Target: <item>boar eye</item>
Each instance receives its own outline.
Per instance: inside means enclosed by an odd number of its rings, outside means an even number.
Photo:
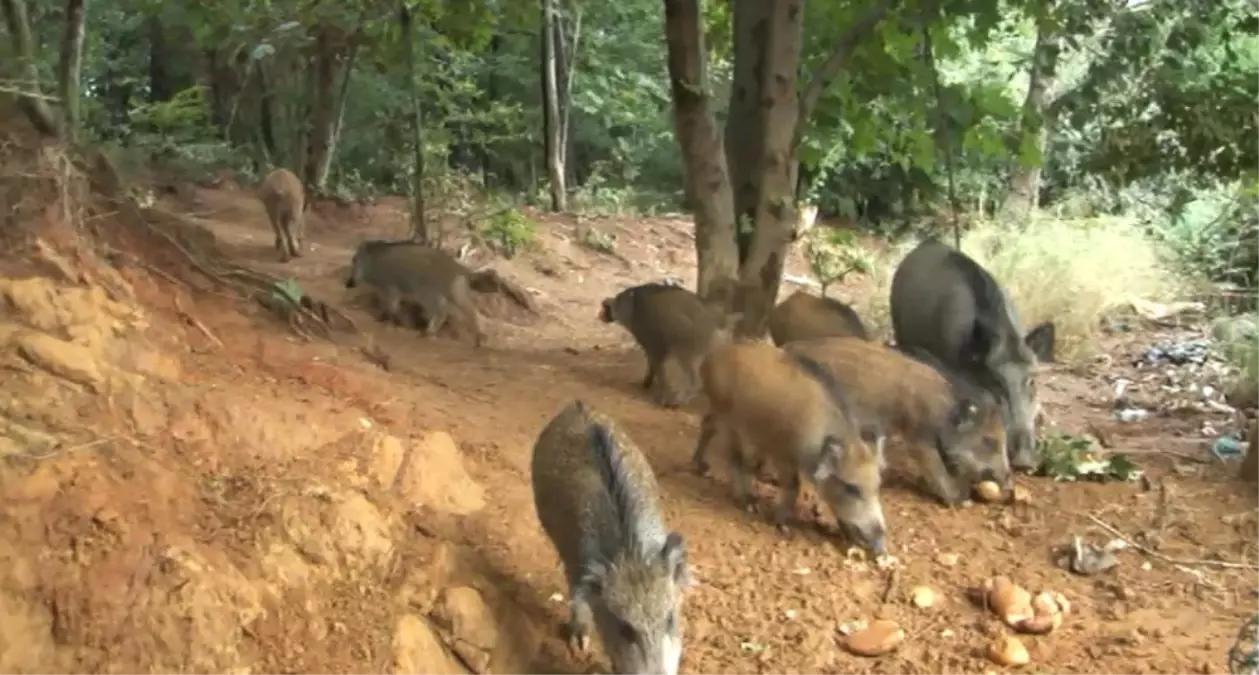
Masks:
[[[622,637],[625,641],[633,644],[637,644],[639,640],[639,633],[632,625],[625,621],[621,621],[619,629]]]
[[[677,615],[675,611],[669,613],[666,619],[666,632],[669,634],[674,634],[676,631],[676,623]]]
[[[862,498],[862,492],[861,487],[853,483],[843,482],[842,484],[844,492],[847,496],[856,499]]]

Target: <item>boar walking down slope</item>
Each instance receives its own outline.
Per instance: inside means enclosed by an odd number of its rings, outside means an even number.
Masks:
[[[302,256],[305,245],[305,195],[304,188],[299,178],[289,170],[282,168],[277,168],[267,175],[257,190],[257,196],[262,201],[275,235],[275,248],[280,251],[282,261],[286,262],[293,258]]]
[[[641,386],[653,392],[656,402],[667,407],[676,407],[689,401],[696,394],[699,364],[712,347],[728,340],[731,326],[737,316],[725,320],[692,291],[673,284],[649,283],[628,288],[602,302],[599,318],[605,323],[618,323],[628,331],[646,354],[647,372]]]
[[[780,347],[790,341],[827,337],[856,337],[868,340],[868,333],[857,313],[848,305],[828,297],[812,295],[803,291],[797,291],[774,308],[769,319],[769,329],[773,342]]]
[[[1034,470],[1039,464],[1035,425],[1038,409],[1035,374],[1039,361],[1052,362],[1055,337],[1054,323],[1046,321],[1024,334],[1012,301],[992,276],[971,258],[931,237],[918,245],[898,266],[891,285],[891,318],[897,346],[922,350],[981,385],[1001,402],[1009,440],[1010,463],[1018,470]]]
[[[697,474],[708,470],[707,454],[712,443],[722,444],[727,451],[734,476],[734,497],[741,506],[753,509],[752,478],[762,458],[774,464],[781,484],[779,502],[773,520],[782,528],[793,520],[801,486],[799,474],[803,473],[814,483],[822,500],[830,506],[840,527],[853,539],[881,555],[886,552],[885,523],[880,501],[883,435],[875,425],[858,429],[849,417],[845,397],[824,369],[810,359],[796,357],[766,343],[733,343],[716,347],[700,369],[709,408],[701,424],[701,432],[692,461]]]
[[[877,424],[887,431],[899,433],[911,445],[913,456],[929,489],[944,502],[951,505],[962,501],[978,482],[993,481],[1009,489],[1012,479],[1005,446],[1006,437],[1000,408],[990,396],[959,377],[950,377],[931,361],[918,360],[878,344],[854,338],[823,338],[793,342],[784,347],[788,352],[815,360],[837,381],[859,424]]]
[[[405,240],[399,241],[367,240],[358,245],[352,260],[350,274],[345,284],[346,288],[355,288],[361,283],[375,289],[384,312],[382,317],[401,325],[406,325],[404,310],[420,309],[426,318],[425,333],[429,336],[435,335],[448,319],[452,309],[459,315],[465,326],[460,327],[473,334],[474,344],[479,347],[483,344],[485,336],[481,328],[479,316],[472,298],[468,269],[444,251]]]
[[[570,588],[571,616],[567,629],[569,639],[582,651],[588,647],[590,629],[596,626],[615,673],[678,673],[683,643],[683,598],[691,581],[683,536],[669,531],[660,506],[656,479],[643,454],[611,420],[576,400],[560,411],[542,430],[534,446],[531,469],[534,502],[540,522],[559,555]]]

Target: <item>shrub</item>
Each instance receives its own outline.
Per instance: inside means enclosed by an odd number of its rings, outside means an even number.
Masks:
[[[536,239],[536,223],[517,209],[512,208],[501,212],[488,219],[481,229],[481,237],[492,247],[507,258],[511,258],[534,243]]]
[[[869,274],[874,265],[872,256],[860,247],[852,231],[829,228],[811,229],[805,236],[805,252],[812,272],[819,282],[821,294],[825,295],[830,285],[842,283],[847,276],[854,273]]]
[[[1095,349],[1100,321],[1104,316],[1127,310],[1132,299],[1166,300],[1187,288],[1190,282],[1171,267],[1157,244],[1133,220],[1111,217],[1070,220],[1053,219],[1041,214],[1020,232],[993,222],[978,222],[962,239],[962,250],[988,270],[1006,290],[1017,309],[1025,329],[1050,318],[1056,323],[1059,356],[1070,359]],[[874,331],[890,334],[888,302],[891,281],[896,266],[918,241],[911,241],[898,246],[870,276],[874,289],[858,309]]]

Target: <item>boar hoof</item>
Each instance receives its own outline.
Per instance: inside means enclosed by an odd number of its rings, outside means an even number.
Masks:
[[[692,471],[698,476],[705,476],[709,471],[710,467],[708,462],[702,458],[697,457],[692,459]]]
[[[584,654],[589,651],[590,641],[589,635],[586,631],[571,624],[566,624],[564,632],[566,641],[571,649],[578,654]]]

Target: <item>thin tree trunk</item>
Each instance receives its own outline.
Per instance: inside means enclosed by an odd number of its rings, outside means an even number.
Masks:
[[[557,63],[559,74],[559,110],[560,120],[559,141],[565,168],[570,170],[575,164],[572,157],[572,148],[569,138],[570,124],[572,109],[571,105],[573,85],[576,75],[577,56],[580,43],[582,20],[581,6],[575,6],[571,9],[572,15],[572,28],[571,41],[565,41],[564,21],[556,21],[555,34],[557,49]]]
[[[323,161],[319,167],[318,175],[319,179],[318,184],[326,185],[330,171],[343,128],[344,115],[348,98],[347,94],[353,71],[354,62],[358,51],[358,43],[353,43],[350,48],[345,58],[343,75],[336,102],[336,113],[328,150]]]
[[[85,15],[84,0],[67,0],[65,24],[58,69],[58,89],[62,107],[62,132],[65,138],[71,142],[75,140],[80,119],[80,95],[82,56],[84,41]]]
[[[542,33],[543,49],[542,66],[544,113],[546,124],[545,134],[547,165],[550,182],[551,210],[555,212],[566,211],[566,192],[563,148],[561,144],[561,124],[557,78],[557,57],[554,31],[556,22],[554,0],[541,0],[543,18]]]
[[[257,64],[257,79],[259,90],[259,126],[261,137],[269,163],[277,157],[278,149],[275,127],[273,93],[269,79],[266,74],[266,68],[261,64]]]
[[[418,67],[414,44],[415,40],[412,13],[404,0],[400,7],[400,18],[408,71],[408,84],[411,107],[411,119],[414,165],[412,179],[412,193],[410,238],[414,241],[428,244],[431,240],[427,221],[424,188],[425,161],[424,152],[424,115],[418,85]]]
[[[1055,79],[1060,50],[1059,40],[1043,27],[1038,26],[1037,34],[1029,76],[1029,86],[1022,111],[1020,143],[1015,152],[1016,161],[1012,171],[1008,192],[1001,209],[1000,218],[1005,222],[1022,223],[1038,206],[1045,151],[1052,124],[1050,117],[1050,98]],[[1032,144],[1040,158],[1034,163],[1026,161],[1023,150],[1025,144]]]
[[[700,0],[664,0],[669,75],[674,109],[675,131],[683,155],[687,193],[693,200],[697,265],[697,291],[706,300],[728,310],[732,308],[739,262],[735,233],[734,201],[721,134],[713,112],[709,92]]]
[[[18,72],[28,80],[21,85],[30,91],[26,94],[17,96],[18,106],[26,115],[34,127],[42,134],[49,136],[57,136],[59,129],[58,120],[42,92],[34,45],[27,12],[24,0],[2,0],[4,13],[13,42],[12,50],[20,64]]]

